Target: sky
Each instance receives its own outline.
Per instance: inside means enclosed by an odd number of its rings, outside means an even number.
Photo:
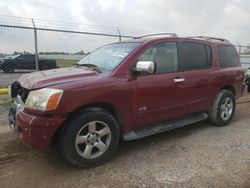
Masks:
[[[0,0],[0,15],[17,16],[49,20],[72,22],[93,25],[120,27],[124,27],[136,30],[150,31],[148,33],[167,32],[173,32],[180,36],[191,36],[200,35],[220,37],[229,39],[232,43],[245,45],[250,43],[250,0],[161,0],[75,0]]]

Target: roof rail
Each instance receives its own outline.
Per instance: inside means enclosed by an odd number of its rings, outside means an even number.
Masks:
[[[213,37],[205,36],[192,36],[190,37],[186,37],[189,38],[199,38],[197,39],[201,38],[199,39],[210,40],[216,40],[224,42],[229,42],[229,40],[222,38]]]
[[[169,35],[169,37],[175,37],[173,38],[179,37],[174,33],[155,33],[157,34],[153,34],[143,35],[138,37],[134,37],[134,39],[142,38],[147,37],[153,36],[164,35]]]

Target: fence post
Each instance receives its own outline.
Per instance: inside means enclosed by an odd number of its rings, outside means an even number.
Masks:
[[[117,30],[119,35],[119,40],[120,42],[122,38],[120,37],[122,37],[120,31],[118,27],[117,26]]]
[[[239,56],[241,53],[241,45],[237,40],[236,43],[238,44],[239,50],[238,48],[239,52]]]
[[[34,36],[35,50],[35,59],[36,71],[39,71],[39,64],[37,63],[39,63],[38,48],[37,41],[38,43],[37,38],[37,28],[36,27],[33,19],[31,19],[33,24],[34,30]]]

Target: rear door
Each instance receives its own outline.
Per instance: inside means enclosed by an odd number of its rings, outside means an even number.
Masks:
[[[180,67],[181,71],[178,76],[183,80],[179,85],[181,92],[184,92],[185,94],[187,114],[189,113],[202,111],[208,109],[211,101],[211,97],[214,93],[212,85],[213,80],[212,71],[212,48],[207,44],[200,43],[187,41],[182,41],[180,44],[180,50],[181,54]]]

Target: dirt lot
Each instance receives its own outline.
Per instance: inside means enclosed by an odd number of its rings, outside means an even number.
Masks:
[[[0,183],[1,187],[250,187],[250,95],[245,95],[238,103],[235,117],[230,126],[222,127],[221,128],[210,126],[206,121],[168,132],[135,141],[127,142],[121,142],[118,151],[111,161],[101,166],[90,169],[77,169],[68,164],[61,156],[57,147],[53,148],[47,153],[39,153],[25,146],[12,134],[7,125],[6,119],[6,115],[7,106],[1,107],[0,116]]]

